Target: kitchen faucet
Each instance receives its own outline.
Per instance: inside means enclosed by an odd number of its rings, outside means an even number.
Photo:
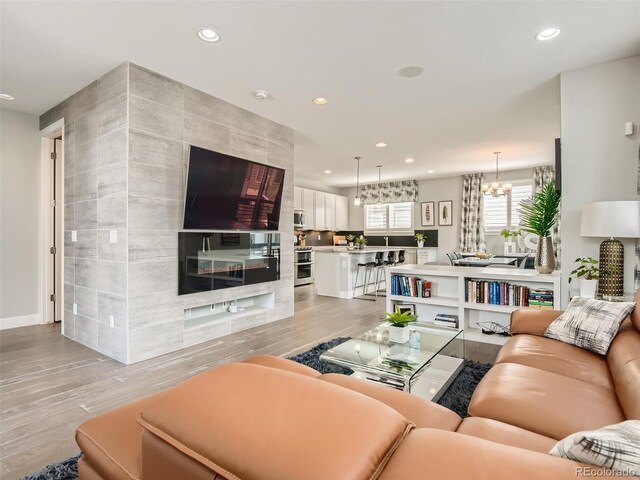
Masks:
[[[385,247],[386,247],[390,246],[388,244],[388,236],[384,236],[385,242]]]

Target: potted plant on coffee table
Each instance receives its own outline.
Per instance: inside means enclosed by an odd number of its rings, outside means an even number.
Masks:
[[[427,236],[426,234],[421,232],[417,232],[415,235],[415,239],[417,242],[418,248],[422,248],[424,247],[424,243],[427,238]]]
[[[417,316],[408,310],[402,311],[398,305],[393,313],[386,313],[386,320],[390,323],[389,330],[389,341],[397,343],[406,343],[410,337],[409,324],[414,322],[417,320]]]
[[[551,232],[556,222],[560,203],[560,193],[557,191],[553,182],[548,182],[539,193],[534,194],[532,197],[520,203],[518,210],[521,220],[522,229],[526,232],[532,233],[538,236],[538,242],[534,265],[537,272],[544,274],[548,274],[554,271],[556,265],[551,235]]]
[[[575,263],[579,264],[578,267],[571,272],[568,281],[570,284],[574,275],[579,281],[579,289],[581,297],[587,297],[591,298],[595,297],[598,281],[601,277],[605,277],[613,273],[615,268],[612,264],[602,269],[597,266],[599,261],[591,257],[586,257],[584,258],[576,258]]]

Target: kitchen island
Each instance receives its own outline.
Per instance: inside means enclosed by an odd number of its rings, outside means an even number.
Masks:
[[[377,252],[383,252],[384,261],[390,251],[397,252],[403,250],[405,254],[405,265],[417,263],[418,249],[423,253],[433,250],[433,258],[437,249],[410,247],[398,247],[372,246],[359,250],[349,247],[314,247],[315,261],[315,287],[318,295],[347,299],[354,298],[354,284],[358,268],[357,265],[362,263],[373,262]],[[361,269],[356,290],[356,296],[364,295],[364,269]],[[384,272],[380,272],[380,287],[384,289],[385,277]],[[375,288],[372,283],[367,289],[367,293],[374,293]]]

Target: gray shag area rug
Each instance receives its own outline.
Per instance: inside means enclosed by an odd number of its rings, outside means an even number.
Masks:
[[[437,402],[439,404],[452,410],[462,417],[467,416],[467,409],[473,392],[480,381],[492,365],[465,360],[464,368]],[[323,373],[334,373],[349,374],[353,373],[351,369],[320,360],[320,355],[329,349],[348,340],[350,337],[343,337],[319,344],[307,351],[288,358],[302,364],[306,365]],[[78,479],[77,464],[81,454],[61,462],[51,464],[39,471],[23,478],[23,480],[74,480]]]

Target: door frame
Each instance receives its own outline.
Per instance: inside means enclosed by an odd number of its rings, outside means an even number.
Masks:
[[[41,154],[39,170],[40,189],[39,202],[38,257],[39,269],[38,273],[39,283],[40,315],[42,324],[49,324],[54,322],[54,316],[50,303],[49,294],[52,290],[53,282],[53,264],[51,260],[50,247],[52,243],[52,221],[50,211],[50,200],[52,195],[51,180],[51,155],[55,138],[62,137],[61,148],[57,158],[56,172],[57,180],[56,186],[57,202],[56,206],[59,210],[59,225],[56,231],[60,233],[57,237],[62,239],[56,245],[60,268],[58,274],[60,280],[57,292],[56,302],[61,302],[62,331],[64,335],[64,212],[64,152],[65,148],[64,133],[64,120],[63,118],[40,130],[41,142]]]

